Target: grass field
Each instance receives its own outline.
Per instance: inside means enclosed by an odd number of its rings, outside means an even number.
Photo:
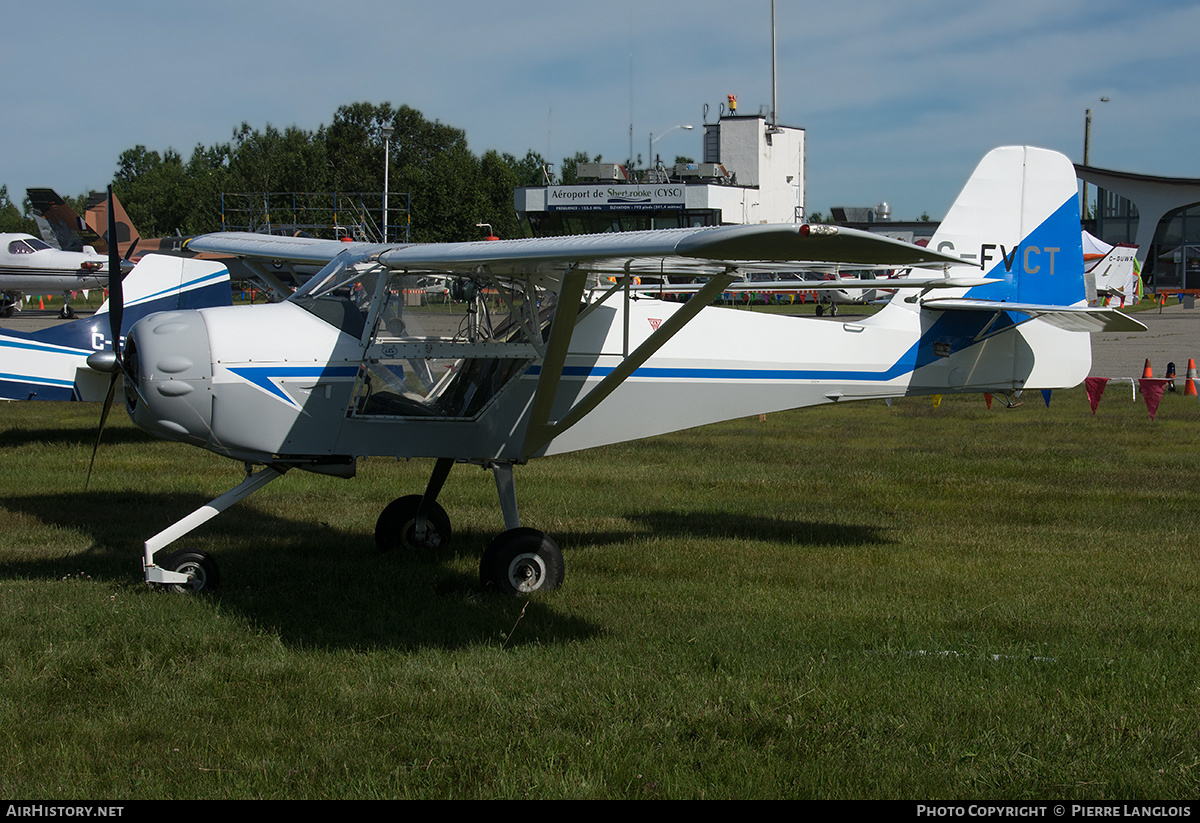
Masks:
[[[88,404],[10,403],[0,409],[0,794],[9,798],[644,798],[1193,799],[1200,795],[1199,540],[1200,403],[1169,395],[1153,422],[1142,403],[1114,386],[1093,417],[1082,391],[1056,392],[1048,408],[1035,393],[1013,410],[972,397],[861,404],[744,419],[670,436],[538,461],[516,470],[523,519],[557,537],[567,556],[564,588],[525,602],[479,592],[478,556],[502,525],[490,473],[456,467],[440,499],[454,520],[455,546],[445,557],[377,556],[371,536],[376,515],[391,498],[423,488],[431,463],[366,460],[352,482],[293,472],[191,535],[185,543],[212,552],[221,564],[223,587],[211,596],[189,597],[150,590],[141,582],[140,541],[240,481],[241,466],[187,446],[152,441],[114,414],[89,492],[82,489],[99,407]]]

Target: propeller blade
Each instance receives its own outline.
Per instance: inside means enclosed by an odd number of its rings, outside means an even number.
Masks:
[[[107,236],[108,254],[109,304],[110,328],[113,350],[120,360],[120,337],[122,329],[123,301],[123,292],[122,285],[123,273],[115,228],[115,211],[113,199],[113,187],[109,184],[108,189],[107,218],[108,222]]]
[[[109,387],[103,405],[99,427],[85,482],[85,491],[88,486],[104,430],[114,398],[118,379],[122,379],[121,348],[121,339],[123,312],[123,294],[122,281],[124,274],[121,255],[118,248],[113,193],[113,187],[108,185],[107,219],[107,227],[110,331],[112,342],[113,361]]]
[[[102,413],[96,440],[91,458],[85,483],[85,492],[88,488],[96,457],[107,420],[114,398],[116,385],[121,376],[120,369],[112,373],[108,390],[102,408]]]

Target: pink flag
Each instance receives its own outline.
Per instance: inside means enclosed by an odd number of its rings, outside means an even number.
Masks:
[[[1143,378],[1138,381],[1140,389],[1142,393],[1149,413],[1152,420],[1154,420],[1165,388],[1166,380],[1159,378]]]
[[[1085,386],[1089,402],[1094,416],[1100,400],[1107,384],[1109,378],[1095,377],[1089,377],[1085,379]]]

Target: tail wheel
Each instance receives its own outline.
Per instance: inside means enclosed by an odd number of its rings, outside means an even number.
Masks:
[[[481,559],[480,573],[483,587],[513,596],[522,596],[538,592],[548,592],[557,589],[563,583],[565,568],[562,553],[557,543],[543,532],[530,528],[517,528],[502,533],[486,549]]]
[[[392,501],[379,516],[375,530],[375,541],[379,550],[385,552],[401,549],[414,550],[444,549],[450,545],[452,534],[450,519],[444,509],[435,500],[426,504],[426,529],[423,538],[417,538],[416,520],[422,499],[422,495],[408,495]]]
[[[192,594],[212,591],[218,588],[220,580],[219,570],[213,558],[206,552],[184,548],[170,555],[158,565],[163,569],[187,575],[189,579],[187,584],[170,584],[166,587],[178,593]]]

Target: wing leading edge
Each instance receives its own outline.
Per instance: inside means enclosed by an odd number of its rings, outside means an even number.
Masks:
[[[187,244],[190,250],[262,259],[325,264],[346,250],[356,257],[373,258],[388,268],[419,272],[472,273],[483,270],[497,276],[552,275],[570,270],[681,273],[698,276],[722,274],[746,264],[770,263],[791,268],[810,268],[825,265],[891,266],[895,267],[967,265],[961,258],[876,234],[848,228],[805,224],[765,224],[490,241],[395,245],[352,243],[307,238],[277,237],[246,233],[217,233],[194,238]]]

